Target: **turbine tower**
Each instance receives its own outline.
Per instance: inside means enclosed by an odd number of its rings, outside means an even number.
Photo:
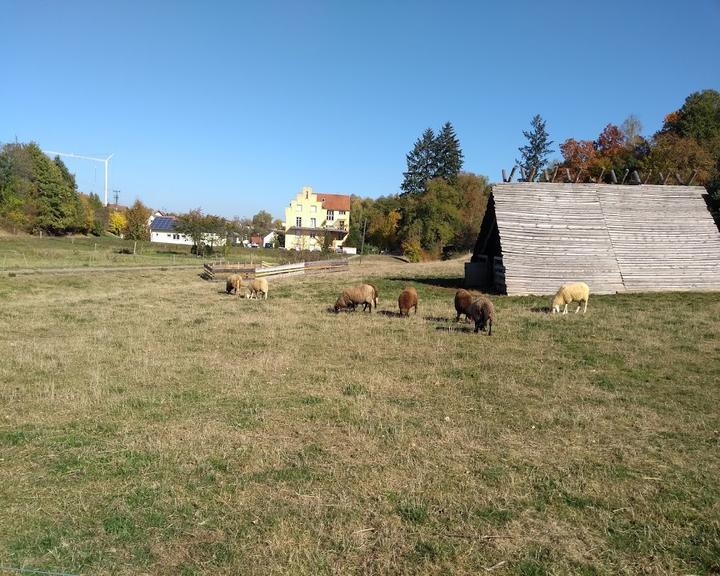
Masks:
[[[52,155],[69,157],[94,161],[100,162],[104,162],[104,206],[108,206],[108,165],[109,161],[115,154],[111,154],[106,158],[101,158],[77,154],[43,150],[44,154]]]

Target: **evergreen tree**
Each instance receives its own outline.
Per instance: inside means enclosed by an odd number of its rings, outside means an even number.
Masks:
[[[460,144],[453,127],[450,122],[446,122],[443,126],[434,143],[435,150],[434,159],[436,164],[433,177],[440,178],[451,184],[455,184],[463,164],[463,154],[460,148]]]
[[[437,149],[434,132],[431,128],[427,128],[416,142],[412,151],[406,156],[407,164],[407,170],[404,174],[404,178],[401,188],[405,194],[416,195],[421,194],[425,189],[425,185],[427,181],[435,177],[437,168],[436,155]]]
[[[518,149],[521,154],[521,160],[516,160],[516,162],[525,172],[527,177],[533,170],[537,176],[547,164],[548,158],[552,150],[551,146],[553,142],[549,140],[549,136],[545,127],[545,122],[540,115],[535,115],[531,122],[531,131],[523,131],[523,135],[527,139],[528,143]]]

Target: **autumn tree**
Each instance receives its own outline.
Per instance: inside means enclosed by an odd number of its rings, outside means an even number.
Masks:
[[[264,236],[272,229],[272,225],[273,219],[271,214],[265,210],[261,210],[261,211],[254,215],[252,219],[252,230],[254,234],[258,234]]]
[[[127,219],[123,213],[118,211],[114,211],[110,213],[108,220],[108,230],[114,235],[119,236],[124,233],[127,228],[128,223]]]
[[[590,168],[595,166],[596,158],[596,149],[593,141],[587,140],[577,140],[570,138],[560,145],[560,151],[563,157],[563,161],[560,167],[569,169],[575,173],[581,170],[587,172]]]
[[[550,154],[552,151],[552,142],[549,138],[546,128],[546,123],[539,114],[533,117],[531,121],[531,130],[522,132],[527,141],[526,145],[522,146],[518,149],[521,155],[521,159],[515,161],[525,172],[527,178],[532,174],[539,175],[542,170],[546,165]]]
[[[149,240],[150,236],[148,221],[152,211],[139,200],[136,200],[132,206],[126,211],[125,215],[127,222],[124,232],[125,238],[132,240]]]

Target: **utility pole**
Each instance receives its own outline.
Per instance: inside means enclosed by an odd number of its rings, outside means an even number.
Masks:
[[[114,202],[116,209],[117,207],[120,190],[114,189],[113,192]]]
[[[362,240],[361,248],[360,261],[360,265],[362,262],[362,256],[364,252],[364,248],[365,238],[367,223],[367,219],[365,219],[364,222]]]
[[[44,154],[52,155],[69,157],[94,161],[104,163],[104,206],[108,207],[108,165],[109,161],[115,154],[111,154],[106,158],[100,158],[82,155],[71,153],[67,153],[43,150]]]

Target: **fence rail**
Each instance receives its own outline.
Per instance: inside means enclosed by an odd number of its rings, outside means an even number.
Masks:
[[[223,262],[219,263],[204,263],[203,268],[205,277],[210,280],[215,280],[217,275],[239,274],[244,278],[280,276],[284,277],[324,272],[340,272],[349,270],[349,259],[338,259],[336,260],[328,260],[269,266],[264,261],[259,265],[240,263],[235,264]]]

